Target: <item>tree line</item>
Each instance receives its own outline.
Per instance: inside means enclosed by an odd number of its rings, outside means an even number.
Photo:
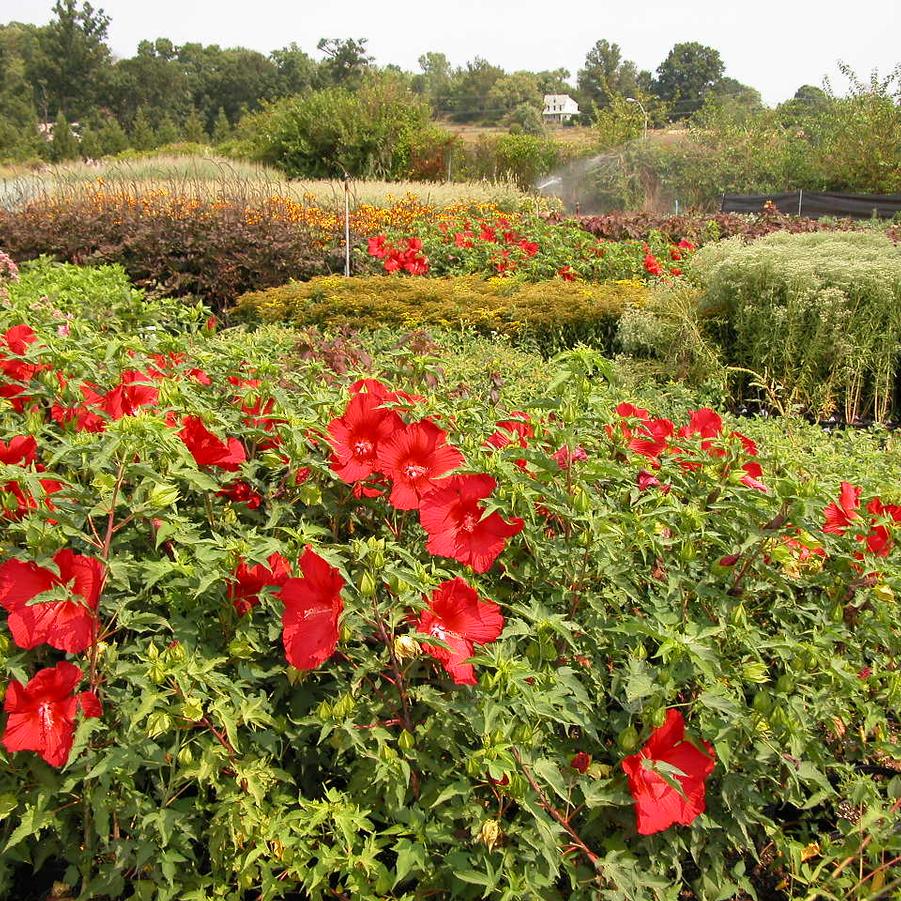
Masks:
[[[749,106],[761,106],[759,92],[728,77],[718,50],[693,42],[676,44],[654,73],[640,70],[615,43],[598,39],[573,78],[567,69],[509,72],[478,57],[456,68],[442,52],[427,52],[419,58],[419,72],[406,72],[391,64],[377,68],[364,38],[323,38],[316,44],[322,59],[315,59],[293,42],[268,54],[241,47],[228,48],[191,42],[179,45],[166,38],[141,41],[134,56],[116,59],[108,44],[109,16],[86,1],[55,0],[50,21],[42,26],[12,22],[0,26],[0,158],[100,156],[128,148],[145,149],[179,141],[220,144],[230,138],[241,118],[282,99],[335,90],[353,92],[382,74],[426,106],[432,117],[452,123],[506,126],[515,132],[541,133],[544,94],[568,93],[578,102],[586,124],[624,97],[638,98],[655,123],[687,117],[701,108],[711,95]],[[48,143],[42,133],[54,132],[54,140]]]

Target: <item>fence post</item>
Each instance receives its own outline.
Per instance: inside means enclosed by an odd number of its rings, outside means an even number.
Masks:
[[[350,257],[350,237],[349,198],[349,175],[345,170],[344,187],[345,213],[345,220],[344,224],[345,228],[345,276],[349,277],[351,273],[350,270],[351,266]]]
[[[801,217],[802,213],[801,214],[802,207],[803,189],[799,189],[798,216]]]

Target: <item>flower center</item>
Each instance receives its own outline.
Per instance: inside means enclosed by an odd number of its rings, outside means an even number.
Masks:
[[[423,477],[428,473],[428,467],[421,465],[412,463],[408,463],[404,468],[404,473],[407,479],[411,481],[414,481]]]
[[[358,439],[352,444],[354,456],[358,458],[367,458],[372,456],[374,451],[374,446],[372,441],[365,439]]]
[[[478,522],[478,517],[472,513],[467,512],[463,517],[461,526],[462,530],[468,533],[472,533],[474,530]]]

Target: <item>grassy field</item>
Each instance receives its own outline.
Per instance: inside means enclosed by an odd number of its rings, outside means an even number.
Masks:
[[[89,191],[121,192],[136,195],[162,189],[174,194],[204,197],[240,197],[252,200],[277,196],[299,203],[327,207],[344,206],[344,185],[339,181],[286,179],[279,171],[261,164],[230,160],[217,156],[175,156],[160,155],[129,159],[111,159],[93,163],[69,163],[37,169],[10,167],[0,169],[0,204],[8,208],[18,206],[43,196],[73,194]],[[425,205],[440,207],[456,204],[492,203],[503,209],[512,210],[534,205],[534,199],[507,180],[445,183],[404,181],[396,182],[350,180],[351,206],[387,206],[399,200],[413,198]]]

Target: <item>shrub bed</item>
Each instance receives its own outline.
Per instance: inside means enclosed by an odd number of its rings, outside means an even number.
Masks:
[[[889,884],[898,854],[899,571],[897,485],[825,481],[773,456],[705,408],[660,417],[623,399],[608,361],[584,348],[555,359],[547,389],[513,412],[435,381],[434,358],[417,342],[388,347],[358,372],[352,358],[278,327],[214,334],[200,310],[116,332],[15,291],[1,308],[4,537],[0,601],[6,612],[0,663],[7,675],[0,759],[0,890],[14,898],[53,882],[55,896],[167,898],[617,898],[864,897]]]
[[[554,278],[603,282],[621,279],[639,279],[650,283],[678,278],[695,249],[694,243],[686,239],[669,240],[658,232],[650,232],[646,239],[610,242],[589,237],[585,231],[567,222],[554,223],[535,215],[512,215],[474,216],[470,213],[433,222],[417,220],[404,230],[392,229],[368,239],[367,255],[377,261],[374,270],[443,277],[464,275],[515,276],[520,280],[539,281]]]
[[[80,197],[48,198],[17,211],[0,211],[0,245],[16,258],[27,259],[46,254],[65,261],[121,264],[135,284],[180,296],[196,294],[218,310],[252,287],[280,284],[292,277],[308,277],[330,271],[332,258],[311,227],[238,203],[152,193],[135,196],[119,193]]]
[[[525,283],[510,279],[466,277],[434,279],[373,276],[348,278],[331,276],[246,294],[237,300],[236,316],[270,322],[292,322],[298,325],[345,326],[367,329],[390,327],[409,329],[425,327],[469,328],[484,334],[498,334],[533,343],[546,351],[572,346],[581,341],[610,349],[620,313],[629,305],[641,305],[648,295],[648,288],[636,281],[613,282],[600,285],[559,281]]]
[[[881,235],[827,233],[806,235],[774,234],[747,246],[737,239],[704,248],[693,261],[692,274],[702,289],[701,305],[711,311],[724,311],[727,324],[721,339],[724,358],[734,365],[752,369],[784,408],[806,410],[823,419],[837,412],[852,422],[866,415],[881,421],[890,415],[901,369],[901,249]]]
[[[773,210],[751,215],[732,213],[711,213],[691,212],[679,215],[664,215],[642,212],[615,212],[603,215],[576,217],[570,220],[597,237],[612,241],[644,239],[654,231],[675,242],[685,237],[699,245],[736,236],[751,240],[779,231],[797,233],[872,230],[871,224],[850,219],[835,219],[819,220],[788,215]],[[900,237],[896,226],[886,227],[883,222],[877,227],[897,242]],[[559,215],[552,215],[549,221],[561,221]]]

